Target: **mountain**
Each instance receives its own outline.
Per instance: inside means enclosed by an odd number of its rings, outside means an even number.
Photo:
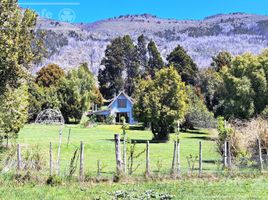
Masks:
[[[94,74],[97,74],[106,47],[113,38],[127,34],[131,35],[133,39],[137,39],[138,35],[144,34],[148,40],[152,39],[156,42],[163,57],[165,58],[167,54],[179,44],[184,47],[200,68],[209,66],[211,62],[211,57],[224,50],[228,51],[235,55],[238,55],[246,52],[259,53],[268,46],[268,16],[239,13],[233,13],[231,14],[220,14],[208,17],[203,20],[187,20],[161,19],[149,14],[137,15],[129,15],[112,18],[87,24],[73,24],[41,18],[38,19],[38,30],[45,32],[45,45],[47,49],[46,59],[35,68],[35,71],[42,66],[51,63],[56,63],[67,70],[79,65],[79,63],[87,62]]]

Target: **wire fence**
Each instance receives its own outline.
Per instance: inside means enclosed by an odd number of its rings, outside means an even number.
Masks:
[[[65,144],[61,144],[60,156],[58,159],[58,146],[57,142],[49,144],[41,151],[31,146],[19,145],[21,144],[14,145],[13,149],[2,163],[2,173],[19,172],[34,172],[41,176],[47,177],[54,174],[63,177],[70,177],[83,181],[95,178],[110,179],[123,176],[134,177],[145,177],[149,178],[160,177],[170,177],[174,178],[185,177],[203,177],[213,175],[221,175],[227,172],[246,175],[250,175],[268,170],[268,155],[260,145],[260,143],[257,139],[258,149],[254,155],[248,156],[247,155],[236,157],[232,156],[229,148],[230,144],[226,141],[222,154],[216,157],[209,154],[204,154],[204,148],[212,154],[215,149],[206,149],[206,143],[202,141],[191,147],[191,154],[186,153],[187,149],[184,145],[183,140],[165,145],[159,150],[158,143],[154,143],[149,141],[139,141],[139,143],[122,139],[117,133],[114,140],[106,141],[102,140],[94,141],[94,144],[89,141],[78,143],[73,143],[69,141]]]

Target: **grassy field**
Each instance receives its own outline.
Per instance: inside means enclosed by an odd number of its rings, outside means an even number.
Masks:
[[[75,126],[70,126],[63,129],[61,172],[64,173],[68,168],[70,160],[76,148],[79,147],[80,141],[83,141],[85,145],[85,172],[91,175],[96,175],[97,171],[97,161],[100,160],[103,170],[103,176],[112,176],[115,170],[115,158],[113,137],[115,133],[123,133],[120,125],[100,125],[93,128],[82,128]],[[215,144],[213,140],[213,135],[200,131],[194,131],[196,132],[182,133],[180,134],[181,146],[181,156],[182,168],[185,173],[187,170],[187,161],[186,157],[190,155],[197,156],[199,141],[203,142],[204,171],[212,171],[217,170],[217,164],[214,162],[220,159],[216,151]],[[49,142],[51,141],[53,145],[54,157],[56,161],[59,136],[59,127],[51,126],[27,125],[20,133],[17,142],[21,144],[23,150],[30,149],[37,146],[42,151],[42,155],[48,164],[49,154]],[[151,163],[152,171],[160,171],[168,174],[171,167],[173,150],[173,139],[176,135],[171,135],[170,141],[166,143],[153,143],[150,145]],[[137,141],[137,153],[145,150],[146,140],[151,140],[152,136],[150,132],[142,130],[127,130],[127,135],[129,139]],[[136,173],[140,175],[144,173],[145,169],[145,154],[137,159],[135,163],[140,166]],[[70,144],[67,148],[67,141],[69,129],[71,128]]]
[[[237,200],[250,199],[268,199],[268,184],[266,176],[252,175],[246,179],[242,176],[237,176],[232,178],[227,176],[215,176],[212,172],[218,171],[220,158],[216,151],[216,147],[214,139],[217,135],[212,131],[194,131],[180,134],[182,170],[185,174],[187,171],[187,158],[190,154],[194,156],[198,155],[198,145],[201,140],[203,144],[203,156],[204,172],[210,174],[202,178],[188,178],[184,176],[179,180],[172,180],[159,176],[155,181],[142,179],[141,176],[145,172],[144,153],[134,164],[141,164],[133,177],[122,180],[118,183],[113,183],[112,178],[115,171],[115,164],[114,145],[113,138],[115,133],[122,133],[121,126],[100,125],[93,128],[81,128],[77,126],[68,126],[64,127],[63,132],[61,168],[61,176],[67,173],[71,157],[76,148],[78,148],[81,140],[85,143],[85,172],[87,176],[96,176],[97,172],[97,160],[100,160],[103,168],[102,173],[102,177],[107,178],[106,182],[97,183],[94,181],[89,181],[81,183],[64,179],[61,184],[53,187],[45,184],[46,179],[22,181],[9,174],[2,174],[0,177],[0,199],[95,199],[159,199],[163,200],[168,199],[196,199],[200,200],[219,199]],[[59,127],[53,126],[27,125],[20,133],[16,142],[21,144],[23,158],[27,155],[27,151],[38,148],[40,151],[42,159],[46,167],[42,172],[43,177],[48,177],[49,146],[49,142],[53,142],[54,160],[56,160],[57,150],[59,138]],[[172,161],[173,145],[173,141],[176,135],[171,135],[170,141],[166,143],[151,143],[151,167],[156,175],[160,169],[161,174],[169,174]],[[139,152],[145,149],[145,142],[153,137],[149,131],[137,130],[132,129],[127,131],[128,139],[137,141],[137,151]],[[71,127],[71,138],[69,146],[67,148],[67,141],[69,129]]]
[[[188,200],[214,200],[218,199],[225,200],[262,200],[266,200],[268,197],[268,185],[267,178],[263,178],[245,179],[238,178],[234,179],[195,179],[175,181],[135,183],[121,184],[103,184],[95,185],[71,184],[55,187],[31,184],[21,185],[17,185],[12,182],[6,182],[1,183],[0,192],[0,199],[6,200],[15,199],[40,199],[44,200],[57,199],[99,199],[103,200],[108,199],[170,199],[169,196],[173,199]],[[154,195],[157,198],[152,198]]]

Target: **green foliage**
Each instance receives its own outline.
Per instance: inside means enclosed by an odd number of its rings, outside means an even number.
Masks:
[[[199,74],[200,79],[199,83],[200,82],[199,86],[203,95],[205,99],[205,102],[209,111],[212,111],[215,115],[216,116],[222,115],[223,114],[222,109],[222,100],[221,102],[222,91],[224,91],[224,85],[223,80],[220,74],[213,69],[212,68],[208,68],[208,69],[201,70]]]
[[[39,113],[43,110],[48,109],[59,109],[60,105],[60,102],[58,98],[57,92],[58,88],[54,86],[46,87],[41,87],[37,84],[31,81],[28,84],[29,103],[28,114],[28,121],[31,122],[35,120],[38,114]]]
[[[55,64],[49,64],[48,66],[41,68],[41,70],[37,72],[36,83],[40,86],[46,87],[55,86],[58,84],[59,80],[65,76],[65,74],[62,68]]]
[[[194,85],[197,77],[198,69],[196,65],[192,59],[183,48],[179,44],[167,57],[167,59],[169,63],[170,67],[172,64],[181,76],[182,80],[182,81],[188,84]]]
[[[93,115],[89,116],[88,116],[85,114],[84,113],[81,119],[79,124],[81,125],[79,126],[86,128],[90,126],[93,127],[96,122],[96,116]]]
[[[28,106],[28,98],[27,87],[24,83],[24,85],[22,85],[17,89],[12,89],[8,88],[4,94],[0,95],[0,129],[1,139],[5,138],[9,138],[17,135],[21,128],[27,120]]]
[[[157,48],[157,47],[154,41],[151,40],[149,43],[147,48],[149,57],[148,64],[146,67],[145,71],[145,75],[149,76],[153,79],[157,71],[163,68],[164,66],[165,65],[161,55]]]
[[[136,48],[137,48],[137,52],[139,63],[143,70],[145,69],[148,63],[147,53],[148,55],[147,46],[146,40],[144,35],[140,35],[137,40],[138,40],[138,42]]]
[[[53,176],[49,176],[46,182],[47,185],[55,187],[55,186],[59,186],[62,185],[63,181],[62,178],[56,175],[51,175]]]
[[[226,122],[224,118],[225,117],[218,117],[217,120],[217,128],[219,135],[219,139],[222,141],[230,139],[231,135],[232,131],[233,132],[231,128],[226,127]]]
[[[123,55],[124,66],[127,75],[124,82],[124,89],[127,94],[131,96],[133,94],[135,85],[136,83],[136,79],[139,75],[140,73],[138,57],[138,53],[136,48],[132,40],[129,35],[127,35],[122,38],[124,54]]]
[[[224,66],[226,67],[230,67],[232,62],[233,56],[228,52],[224,51],[222,52],[221,52],[214,57],[212,57],[213,62],[212,62],[211,66],[212,65],[215,70],[215,71],[219,72]]]
[[[224,110],[223,114],[228,118],[231,117],[246,119],[250,118],[261,113],[265,108],[268,103],[267,96],[267,80],[268,78],[265,73],[266,70],[264,65],[260,63],[260,60],[265,59],[266,55],[255,56],[250,54],[245,54],[241,56],[238,56],[234,59],[230,68],[226,68],[222,69],[221,73],[224,81],[225,90],[223,92],[222,98],[224,102],[223,104]]]
[[[104,97],[109,99],[111,98],[121,90],[123,89],[124,82],[123,77],[122,78],[124,68],[123,61],[123,56],[122,39],[120,36],[112,41],[110,45],[108,45],[105,51],[105,56],[102,60],[101,64],[105,66],[105,68],[99,70],[98,79],[100,87],[100,90]]]
[[[119,93],[124,88],[128,95],[132,95],[134,88],[135,84],[135,80],[139,74],[139,65],[138,54],[137,49],[129,35],[125,35],[127,36],[115,38],[107,47],[105,52],[105,56],[101,62],[105,67],[99,70],[98,79],[100,87],[101,92],[106,99],[111,99],[114,95]],[[124,72],[126,74],[125,79],[123,76]]]
[[[105,123],[108,124],[114,124],[115,116],[111,115],[110,115],[106,118]]]
[[[0,7],[1,12],[0,15],[0,25],[1,29],[0,34],[0,61],[0,94],[4,94],[5,89],[10,90],[10,88],[17,88],[20,83],[21,78],[25,78],[27,75],[27,70],[36,57],[32,44],[34,43],[35,33],[34,31],[36,22],[36,14],[29,10],[22,12],[18,5],[17,1],[11,0],[2,0]]]
[[[27,70],[33,62],[40,58],[40,54],[34,50],[38,45],[38,41],[35,37],[35,33],[36,15],[33,11],[27,10],[22,11],[19,7],[17,1],[11,0],[2,0],[0,6],[0,65],[0,101],[1,105],[0,112],[0,132],[7,137],[18,133],[20,129],[24,124],[27,118],[27,112],[28,98],[27,89],[25,85],[25,80],[28,74]]]
[[[221,115],[228,119],[230,118],[249,119],[256,116],[265,114],[268,103],[268,55],[267,50],[257,56],[247,53],[233,58],[228,52],[223,52],[214,58],[215,67],[204,70],[200,73],[200,87],[205,98],[206,104],[209,110],[214,112],[216,117]]]
[[[183,124],[182,123],[182,127],[187,129],[187,128],[191,129],[196,128],[214,128],[216,124],[213,112],[209,112],[202,98],[193,87],[188,87],[187,89],[187,93],[189,97],[189,104],[187,112],[185,116],[185,120]]]
[[[65,78],[61,79],[59,83],[58,90],[58,96],[60,103],[60,109],[64,117],[66,123],[68,123],[72,118],[77,124],[82,117],[83,113],[88,110],[91,102],[94,98],[95,92],[95,80],[93,74],[89,70],[86,64],[83,64],[77,69],[70,70]]]
[[[151,123],[152,131],[154,135],[154,139],[167,140],[171,129],[176,121],[183,119],[187,108],[187,97],[185,84],[181,82],[181,78],[177,72],[173,67],[165,68],[157,72],[154,80],[142,80],[137,88],[136,96],[136,102],[134,106],[134,113],[137,120],[144,123],[144,124]]]

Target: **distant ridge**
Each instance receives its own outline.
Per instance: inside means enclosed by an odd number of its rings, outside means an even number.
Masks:
[[[135,41],[139,35],[143,34],[149,39],[153,39],[157,44],[161,53],[164,58],[179,44],[184,47],[200,68],[209,66],[211,62],[211,57],[221,51],[225,50],[230,52],[235,55],[241,54],[245,52],[260,53],[264,48],[268,47],[268,16],[264,15],[257,15],[237,12],[228,14],[219,14],[207,17],[202,20],[188,20],[162,19],[150,14],[128,15],[124,15],[112,18],[102,20],[92,23],[85,23],[73,24],[45,19],[39,17],[38,24],[38,28],[44,30],[47,34],[45,44],[48,50],[47,58],[34,69],[35,71],[42,66],[52,62],[58,64],[66,69],[75,67],[81,63],[87,62],[94,73],[97,74],[106,47],[113,38],[129,34]]]

